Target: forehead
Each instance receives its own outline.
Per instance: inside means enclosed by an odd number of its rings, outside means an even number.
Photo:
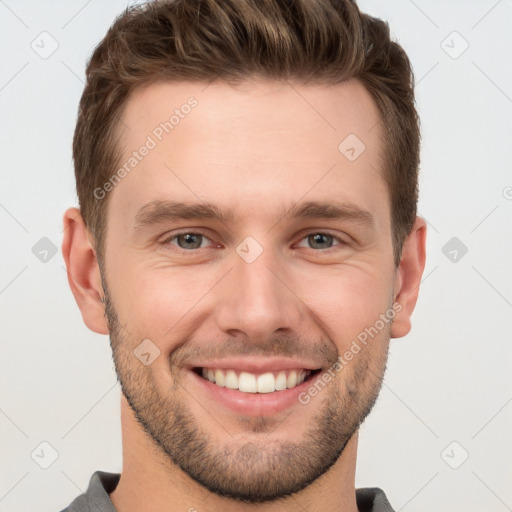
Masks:
[[[282,204],[294,203],[302,198],[313,199],[329,197],[361,203],[367,210],[372,203],[387,202],[387,191],[381,175],[383,150],[379,112],[369,93],[361,83],[355,80],[331,86],[278,82],[260,79],[235,86],[224,83],[159,82],[137,90],[129,97],[122,116],[120,138],[123,150],[123,160],[118,167],[125,166],[127,176],[113,189],[111,200],[116,206],[133,211],[151,200],[165,200],[170,198],[183,201],[202,200],[235,207],[242,214],[257,210],[271,215],[273,201],[282,210]]]
[[[195,136],[204,135],[201,140],[206,148],[219,137],[229,133],[229,139],[224,141],[227,148],[230,140],[240,143],[242,139],[247,142],[243,149],[257,149],[263,143],[282,153],[294,142],[297,135],[304,134],[304,143],[318,143],[322,140],[324,149],[337,150],[339,140],[350,133],[357,134],[361,140],[372,145],[380,130],[375,128],[380,119],[377,107],[368,91],[357,79],[335,85],[304,85],[289,81],[276,81],[259,79],[233,86],[221,81],[209,84],[194,82],[158,82],[135,90],[130,96],[125,106],[120,127],[123,139],[131,146],[136,146],[142,134],[151,134],[156,130],[155,137],[159,138],[159,125],[170,122],[172,131],[178,137],[190,134]],[[305,144],[301,147],[292,147],[295,154],[300,154],[301,149],[307,149],[309,145]],[[258,154],[260,160],[266,155]],[[189,116],[191,120],[183,122]],[[163,135],[168,135],[164,128]]]

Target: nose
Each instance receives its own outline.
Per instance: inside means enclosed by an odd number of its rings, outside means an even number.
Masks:
[[[305,305],[295,291],[290,274],[276,256],[270,250],[266,250],[255,260],[250,264],[234,253],[234,267],[222,283],[221,296],[215,311],[217,325],[222,331],[234,336],[245,337],[255,342],[268,340],[271,336],[279,332],[295,333],[300,332],[300,324]]]

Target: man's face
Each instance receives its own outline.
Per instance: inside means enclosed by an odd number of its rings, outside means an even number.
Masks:
[[[265,501],[300,490],[330,469],[375,402],[385,368],[390,332],[389,323],[376,322],[393,304],[396,273],[393,262],[389,193],[382,176],[383,143],[378,111],[365,87],[353,81],[332,87],[290,84],[260,81],[234,88],[224,84],[159,83],[133,93],[124,112],[121,137],[125,156],[120,168],[142,145],[153,146],[110,193],[102,279],[107,292],[107,313],[116,369],[126,398],[155,445],[190,476],[214,493],[246,501]],[[211,206],[229,214],[224,218],[181,218],[172,214],[170,203]],[[381,327],[341,370],[335,364],[364,330],[376,325]],[[231,385],[243,370],[243,391],[220,386],[201,376],[201,368],[220,369]],[[340,207],[341,214],[333,217],[324,209],[310,206],[301,217],[294,214],[309,201]],[[249,392],[254,382],[282,387],[285,376],[290,387],[271,392]],[[292,369],[318,370],[294,388]],[[307,391],[330,370],[331,375],[312,397]],[[177,108],[172,130],[161,128]],[[192,96],[197,103],[191,108],[182,108]]]

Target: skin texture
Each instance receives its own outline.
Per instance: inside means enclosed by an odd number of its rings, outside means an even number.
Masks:
[[[158,83],[134,92],[125,107],[121,137],[126,158],[143,145],[154,129],[192,96],[198,103],[109,193],[104,263],[99,267],[91,237],[75,207],[66,211],[63,250],[71,288],[89,329],[110,336],[116,370],[122,387],[123,468],[121,481],[110,497],[118,511],[247,510],[284,511],[355,511],[355,472],[358,428],[373,406],[382,383],[390,339],[407,335],[425,262],[426,223],[419,216],[404,246],[398,269],[393,264],[389,193],[382,177],[383,144],[378,110],[369,93],[357,80],[331,86],[278,83],[261,79],[235,87],[226,84]],[[283,356],[314,360],[325,373],[365,328],[370,328],[395,304],[401,309],[315,397],[276,413],[247,416],[233,412],[207,395],[187,368],[193,361],[232,356],[269,358]],[[213,204],[223,209],[233,209],[232,219],[168,219],[135,228],[138,209],[155,200]],[[372,214],[372,224],[355,219],[309,218],[289,219],[283,214],[296,204],[308,201],[348,203]],[[352,162],[337,147],[350,133],[365,143],[365,151]],[[147,338],[161,353],[150,365],[143,365],[133,352]],[[255,240],[263,252],[249,264],[236,250],[248,235]],[[187,240],[172,235],[199,232],[203,235]],[[310,235],[325,233],[318,241]]]

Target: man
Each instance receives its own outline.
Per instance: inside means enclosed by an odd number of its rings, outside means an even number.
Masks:
[[[426,222],[416,215],[419,134],[410,64],[403,50],[390,39],[386,23],[362,14],[350,0],[222,0],[174,0],[130,7],[117,19],[90,59],[73,145],[80,208],[66,211],[63,249],[70,285],[87,326],[96,333],[109,334],[122,394],[123,467],[121,475],[97,471],[87,489],[65,511],[339,511],[392,511],[384,492],[378,488],[354,489],[358,428],[372,409],[381,387],[390,339],[407,335],[425,261]]]

